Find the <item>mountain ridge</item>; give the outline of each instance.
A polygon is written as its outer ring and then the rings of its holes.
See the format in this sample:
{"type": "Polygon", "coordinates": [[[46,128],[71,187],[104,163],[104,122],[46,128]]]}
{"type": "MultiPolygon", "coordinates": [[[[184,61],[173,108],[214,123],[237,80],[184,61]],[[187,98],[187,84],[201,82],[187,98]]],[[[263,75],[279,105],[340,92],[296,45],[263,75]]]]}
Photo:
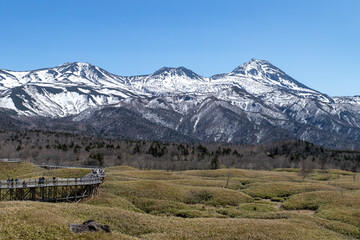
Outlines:
{"type": "MultiPolygon", "coordinates": [[[[183,137],[177,139],[196,139],[200,141],[229,142],[255,144],[282,139],[301,139],[325,146],[358,148],[360,139],[360,97],[332,97],[310,88],[294,79],[266,60],[252,59],[237,67],[231,72],[204,77],[184,67],[163,67],[151,74],[135,76],[122,76],[110,73],[103,69],[91,64],[82,62],[66,63],[53,68],[46,68],[30,71],[20,71],[0,70],[0,107],[14,111],[18,114],[9,118],[19,120],[23,116],[57,119],[67,124],[78,123],[84,126],[88,124],[95,133],[97,125],[99,134],[106,132],[117,131],[112,137],[121,136],[120,125],[115,122],[97,117],[95,122],[91,120],[91,116],[102,116],[101,112],[107,112],[111,118],[119,117],[121,111],[143,123],[143,129],[152,129],[151,134],[141,133],[141,128],[135,135],[124,129],[128,137],[142,139],[142,135],[159,140],[169,141],[175,132],[183,137]],[[346,139],[342,143],[335,140],[340,137],[346,139]],[[145,121],[140,121],[138,116],[142,117],[145,121]]],[[[122,119],[132,121],[130,117],[122,119]]]]}

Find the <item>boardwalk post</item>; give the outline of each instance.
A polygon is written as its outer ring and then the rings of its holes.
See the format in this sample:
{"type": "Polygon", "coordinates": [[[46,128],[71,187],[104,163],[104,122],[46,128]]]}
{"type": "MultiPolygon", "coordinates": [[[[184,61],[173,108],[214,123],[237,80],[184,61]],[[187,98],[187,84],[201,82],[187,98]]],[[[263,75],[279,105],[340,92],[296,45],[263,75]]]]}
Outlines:
{"type": "Polygon", "coordinates": [[[9,191],[10,200],[13,200],[13,188],[10,188],[9,191]]]}
{"type": "Polygon", "coordinates": [[[34,202],[36,199],[36,188],[32,188],[31,190],[30,188],[31,194],[31,198],[34,202]]]}

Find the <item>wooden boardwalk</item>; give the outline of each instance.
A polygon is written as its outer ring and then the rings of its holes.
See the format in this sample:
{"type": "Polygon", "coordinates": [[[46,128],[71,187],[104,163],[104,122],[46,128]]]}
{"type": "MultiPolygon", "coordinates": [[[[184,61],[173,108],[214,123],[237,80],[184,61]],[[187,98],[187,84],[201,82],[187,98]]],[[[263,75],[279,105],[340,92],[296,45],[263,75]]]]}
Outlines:
{"type": "Polygon", "coordinates": [[[75,201],[91,195],[97,194],[99,186],[103,182],[106,175],[103,169],[93,169],[92,173],[88,174],[81,178],[50,178],[28,179],[19,179],[18,181],[12,180],[14,181],[6,180],[0,181],[0,201],[28,200],[35,201],[57,202],[60,201],[75,201]]]}

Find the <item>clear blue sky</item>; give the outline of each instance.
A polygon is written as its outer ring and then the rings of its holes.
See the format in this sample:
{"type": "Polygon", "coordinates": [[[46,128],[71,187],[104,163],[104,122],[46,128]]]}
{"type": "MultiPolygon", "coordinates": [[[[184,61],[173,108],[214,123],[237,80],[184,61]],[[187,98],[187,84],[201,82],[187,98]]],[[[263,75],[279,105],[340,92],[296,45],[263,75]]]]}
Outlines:
{"type": "Polygon", "coordinates": [[[56,66],[66,62],[82,61],[92,63],[118,75],[134,75],[151,73],[164,66],[184,66],[203,76],[232,71],[236,66],[253,58],[268,60],[299,81],[315,89],[330,95],[360,95],[360,0],[255,0],[249,1],[233,0],[129,0],[125,1],[97,0],[63,0],[59,1],[41,0],[0,0],[0,69],[27,70],[56,66]]]}

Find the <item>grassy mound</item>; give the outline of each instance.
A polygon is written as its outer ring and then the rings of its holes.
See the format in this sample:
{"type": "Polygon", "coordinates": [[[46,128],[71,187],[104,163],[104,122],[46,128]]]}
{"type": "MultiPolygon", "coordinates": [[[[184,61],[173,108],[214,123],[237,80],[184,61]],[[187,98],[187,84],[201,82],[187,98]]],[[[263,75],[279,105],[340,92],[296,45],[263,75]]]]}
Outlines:
{"type": "Polygon", "coordinates": [[[340,206],[360,208],[360,193],[355,192],[339,191],[316,191],[314,192],[302,193],[295,195],[291,197],[286,201],[284,203],[283,207],[286,209],[312,209],[317,210],[320,206],[329,205],[338,207],[340,206]]]}
{"type": "Polygon", "coordinates": [[[5,180],[8,178],[19,178],[17,179],[25,178],[29,178],[41,175],[45,170],[33,164],[25,162],[21,162],[23,163],[0,163],[0,178],[1,180],[5,180]]]}
{"type": "Polygon", "coordinates": [[[25,162],[20,163],[0,163],[0,180],[5,180],[8,178],[20,179],[37,178],[42,176],[47,177],[67,178],[82,177],[92,171],[88,169],[79,168],[69,169],[57,169],[47,170],[43,168],[37,166],[31,163],[25,162]]]}
{"type": "Polygon", "coordinates": [[[264,182],[251,184],[243,191],[253,197],[269,198],[278,197],[289,197],[289,196],[297,193],[314,191],[321,190],[335,190],[339,188],[320,183],[313,183],[291,182],[264,182]]]}
{"type": "Polygon", "coordinates": [[[104,187],[105,188],[114,195],[118,196],[122,196],[128,199],[141,198],[145,198],[165,200],[176,201],[191,204],[203,203],[216,206],[219,205],[236,205],[240,203],[249,202],[254,201],[251,197],[244,193],[238,191],[222,188],[204,187],[182,186],[167,183],[162,181],[143,180],[141,181],[129,181],[106,183],[104,187]]]}

